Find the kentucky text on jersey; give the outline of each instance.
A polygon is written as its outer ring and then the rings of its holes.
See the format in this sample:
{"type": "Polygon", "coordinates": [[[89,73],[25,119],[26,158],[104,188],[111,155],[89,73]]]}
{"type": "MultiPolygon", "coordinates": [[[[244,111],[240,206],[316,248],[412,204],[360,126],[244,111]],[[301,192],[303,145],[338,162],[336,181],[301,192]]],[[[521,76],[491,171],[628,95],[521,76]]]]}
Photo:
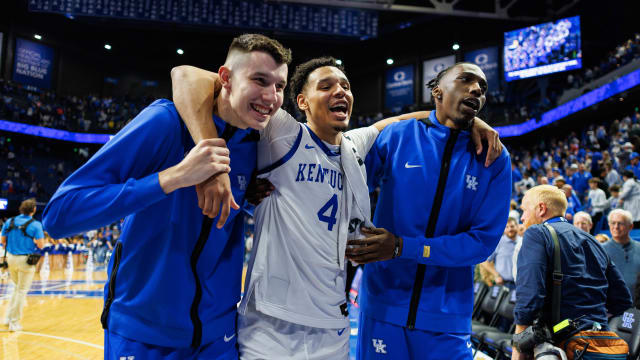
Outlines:
{"type": "Polygon", "coordinates": [[[343,174],[333,170],[323,168],[321,164],[309,163],[299,163],[297,174],[295,181],[298,182],[303,181],[323,183],[327,182],[334,190],[337,186],[338,190],[343,190],[343,174]]]}

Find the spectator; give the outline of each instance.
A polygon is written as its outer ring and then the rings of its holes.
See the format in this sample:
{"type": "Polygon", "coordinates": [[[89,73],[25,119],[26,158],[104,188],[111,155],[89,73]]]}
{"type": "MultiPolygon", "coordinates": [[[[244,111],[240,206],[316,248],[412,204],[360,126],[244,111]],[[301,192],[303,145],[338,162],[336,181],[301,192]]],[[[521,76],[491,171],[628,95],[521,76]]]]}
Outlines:
{"type": "MultiPolygon", "coordinates": [[[[595,232],[598,233],[600,232],[600,222],[605,212],[608,208],[609,204],[607,200],[605,192],[599,188],[600,180],[598,177],[589,179],[589,185],[590,189],[588,194],[588,198],[591,205],[591,209],[590,211],[595,227],[595,232]]],[[[591,234],[594,235],[593,231],[591,234]]]]}
{"type": "Polygon", "coordinates": [[[605,165],[606,172],[605,181],[608,185],[610,187],[614,185],[621,185],[622,181],[618,172],[614,169],[612,163],[608,161],[605,165]]]}
{"type": "Polygon", "coordinates": [[[513,218],[517,220],[515,221],[519,221],[520,215],[519,211],[517,209],[518,205],[516,201],[515,200],[511,200],[510,207],[509,218],[513,218]]]}
{"type": "Polygon", "coordinates": [[[582,162],[578,166],[578,171],[573,175],[572,180],[573,185],[578,197],[581,202],[584,198],[585,194],[589,187],[588,181],[592,176],[590,173],[585,171],[585,166],[582,162]]]}
{"type": "Polygon", "coordinates": [[[618,208],[620,199],[619,197],[620,193],[620,186],[618,185],[614,185],[609,188],[610,195],[611,195],[607,200],[609,204],[609,209],[613,209],[618,208]]]}
{"type": "Polygon", "coordinates": [[[632,214],[633,223],[634,227],[640,228],[640,185],[636,180],[633,171],[629,170],[625,170],[623,173],[623,181],[624,181],[620,195],[620,199],[618,205],[632,214]]]}
{"type": "Polygon", "coordinates": [[[636,241],[631,241],[630,233],[634,226],[632,220],[632,216],[630,212],[622,209],[616,209],[611,211],[608,217],[609,227],[612,235],[611,240],[602,245],[610,257],[612,261],[620,271],[629,290],[632,294],[635,288],[638,274],[640,274],[640,244],[636,241]]]}
{"type": "Polygon", "coordinates": [[[569,221],[573,221],[573,216],[576,212],[580,211],[581,205],[580,201],[577,196],[573,191],[572,186],[568,184],[564,184],[561,188],[564,192],[568,202],[568,207],[567,207],[565,216],[569,221]]]}
{"type": "Polygon", "coordinates": [[[636,152],[632,152],[629,157],[630,164],[625,168],[633,171],[636,178],[640,178],[640,155],[636,152]]]}
{"type": "Polygon", "coordinates": [[[573,225],[582,230],[590,234],[593,226],[593,222],[592,218],[587,212],[581,211],[577,212],[574,216],[573,225]]]}
{"type": "Polygon", "coordinates": [[[480,264],[484,269],[492,275],[493,283],[500,285],[505,285],[511,289],[515,288],[515,284],[513,276],[513,259],[512,259],[516,243],[522,239],[517,234],[518,222],[515,218],[509,217],[505,230],[495,250],[486,261],[480,264]]]}

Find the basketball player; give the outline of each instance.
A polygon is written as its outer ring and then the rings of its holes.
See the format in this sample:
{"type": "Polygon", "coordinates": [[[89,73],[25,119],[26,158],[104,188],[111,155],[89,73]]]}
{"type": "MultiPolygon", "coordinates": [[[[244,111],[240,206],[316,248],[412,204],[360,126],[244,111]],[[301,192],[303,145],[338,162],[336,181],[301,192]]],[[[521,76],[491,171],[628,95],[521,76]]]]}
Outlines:
{"type": "Polygon", "coordinates": [[[219,74],[223,87],[215,101],[216,110],[209,115],[209,123],[217,128],[224,138],[198,141],[195,146],[173,104],[167,100],[157,100],[145,109],[59,187],[44,212],[44,227],[56,238],[97,228],[125,217],[122,233],[109,264],[109,280],[105,287],[105,302],[101,319],[105,332],[105,359],[237,359],[236,315],[240,292],[243,257],[243,215],[234,210],[224,228],[201,231],[206,223],[198,207],[194,186],[220,172],[227,172],[233,181],[231,189],[236,199],[242,199],[256,162],[256,129],[263,129],[281,105],[291,54],[279,42],[261,35],[247,34],[234,38],[219,74]],[[258,85],[253,79],[259,75],[262,82],[258,85]]]}
{"type": "Polygon", "coordinates": [[[383,178],[374,220],[379,229],[366,230],[367,240],[350,240],[349,245],[359,246],[347,250],[347,255],[353,262],[366,263],[359,295],[361,307],[357,359],[473,359],[470,338],[473,299],[473,267],[488,257],[495,249],[504,229],[509,211],[511,181],[510,158],[506,148],[490,167],[483,166],[481,157],[468,151],[473,147],[469,131],[475,116],[484,104],[487,87],[486,77],[478,66],[470,63],[459,63],[442,71],[429,83],[437,109],[426,118],[394,123],[384,129],[378,137],[367,158],[368,171],[383,178]],[[389,248],[392,243],[398,244],[397,248],[389,248]]]}
{"type": "MultiPolygon", "coordinates": [[[[368,127],[345,132],[352,111],[353,99],[349,82],[341,66],[332,58],[318,58],[299,65],[291,79],[291,98],[306,115],[307,124],[299,123],[284,111],[278,112],[262,132],[258,147],[259,176],[267,178],[277,189],[255,209],[256,227],[254,247],[249,266],[244,297],[240,307],[238,338],[241,359],[276,359],[293,358],[316,359],[347,359],[349,351],[349,323],[344,293],[345,283],[345,252],[347,236],[355,236],[361,223],[371,226],[369,219],[370,210],[365,171],[361,157],[366,154],[381,129],[396,119],[384,120],[368,127]]],[[[180,112],[184,106],[199,109],[196,98],[213,96],[213,84],[201,89],[202,93],[190,97],[197,86],[178,84],[174,81],[174,98],[180,112]]],[[[180,80],[193,84],[203,84],[203,79],[212,78],[202,70],[184,67],[180,80]]],[[[182,118],[194,129],[204,126],[186,115],[182,118]]]]}

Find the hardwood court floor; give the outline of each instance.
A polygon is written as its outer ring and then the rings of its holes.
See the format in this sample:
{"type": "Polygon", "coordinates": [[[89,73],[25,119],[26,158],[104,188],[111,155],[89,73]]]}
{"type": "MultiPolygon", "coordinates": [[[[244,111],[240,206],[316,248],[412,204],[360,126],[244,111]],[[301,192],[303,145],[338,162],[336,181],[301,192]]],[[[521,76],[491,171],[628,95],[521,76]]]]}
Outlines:
{"type": "MultiPolygon", "coordinates": [[[[36,272],[32,286],[27,298],[27,304],[24,309],[22,322],[23,330],[18,332],[8,332],[8,325],[0,325],[0,360],[103,359],[103,346],[104,336],[100,321],[103,304],[103,288],[107,278],[104,266],[95,268],[92,272],[85,271],[84,267],[72,272],[63,270],[51,271],[48,278],[36,272]]],[[[8,278],[0,280],[0,322],[4,320],[13,286],[8,278]]],[[[246,267],[243,272],[243,283],[246,267]]]]}
{"type": "MultiPolygon", "coordinates": [[[[42,278],[38,272],[35,276],[33,284],[27,298],[27,304],[24,309],[22,322],[23,331],[15,332],[8,332],[8,326],[0,324],[0,360],[64,359],[103,359],[103,332],[99,319],[103,304],[103,288],[107,278],[106,272],[103,267],[88,273],[81,269],[77,270],[72,273],[61,270],[51,271],[48,279],[42,278]]],[[[7,278],[0,281],[0,320],[4,320],[13,286],[7,278]]]]}

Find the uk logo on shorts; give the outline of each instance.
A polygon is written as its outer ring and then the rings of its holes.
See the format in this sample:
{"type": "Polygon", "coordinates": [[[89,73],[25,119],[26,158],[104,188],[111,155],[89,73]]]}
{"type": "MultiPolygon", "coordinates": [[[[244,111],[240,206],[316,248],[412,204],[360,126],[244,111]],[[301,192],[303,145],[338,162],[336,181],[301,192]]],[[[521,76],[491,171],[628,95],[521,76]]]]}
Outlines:
{"type": "Polygon", "coordinates": [[[387,345],[383,343],[383,340],[381,339],[372,339],[373,345],[375,349],[376,353],[380,353],[385,354],[387,353],[386,350],[385,351],[387,345]]]}
{"type": "Polygon", "coordinates": [[[635,320],[634,318],[634,314],[632,313],[626,312],[623,314],[621,327],[629,329],[632,329],[632,325],[635,320]]]}
{"type": "Polygon", "coordinates": [[[477,191],[477,186],[478,184],[476,176],[466,175],[466,184],[467,182],[466,188],[475,191],[477,191]]]}

